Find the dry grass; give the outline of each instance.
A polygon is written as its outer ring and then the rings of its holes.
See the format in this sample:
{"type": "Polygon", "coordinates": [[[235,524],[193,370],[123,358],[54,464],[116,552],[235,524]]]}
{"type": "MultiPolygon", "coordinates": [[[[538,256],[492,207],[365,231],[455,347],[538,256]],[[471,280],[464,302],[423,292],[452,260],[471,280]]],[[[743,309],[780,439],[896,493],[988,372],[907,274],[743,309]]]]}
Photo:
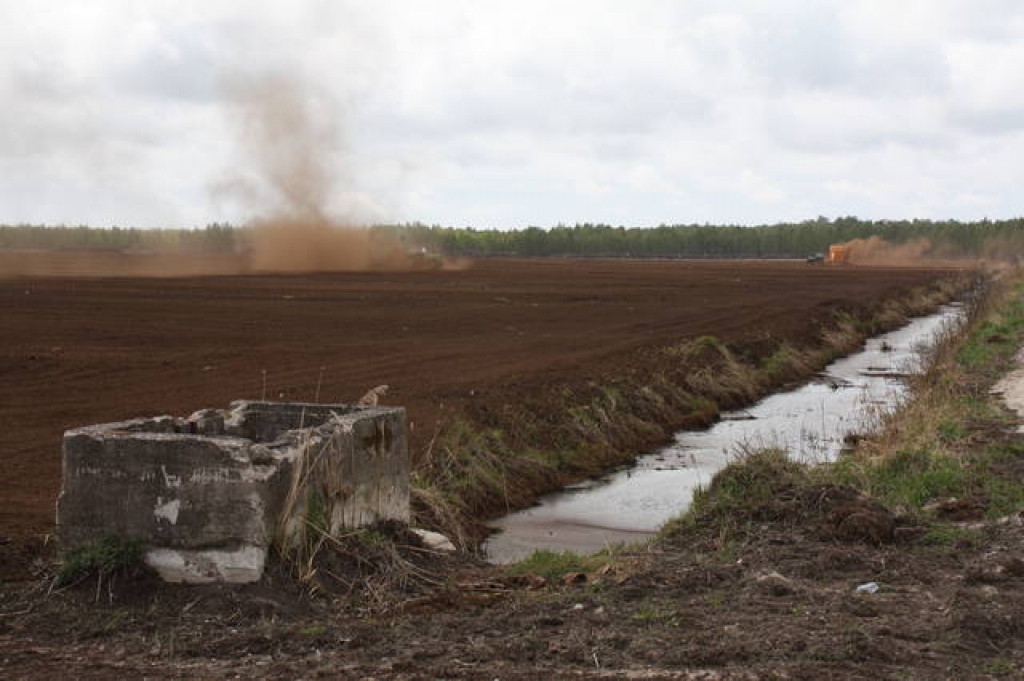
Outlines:
{"type": "Polygon", "coordinates": [[[909,316],[931,311],[963,290],[964,282],[942,282],[929,289],[916,290],[904,300],[889,305],[874,319],[858,320],[839,313],[821,330],[819,343],[806,348],[781,343],[767,359],[745,359],[730,346],[711,336],[685,340],[662,350],[665,369],[660,375],[623,377],[614,383],[573,390],[565,389],[494,412],[466,415],[442,423],[427,447],[414,462],[413,481],[414,516],[418,524],[448,534],[463,548],[486,536],[480,521],[491,515],[526,506],[542,494],[632,460],[637,455],[666,441],[674,430],[710,425],[722,410],[743,406],[781,385],[806,380],[833,359],[859,347],[869,335],[894,327],[909,316]]]}
{"type": "Polygon", "coordinates": [[[1012,366],[1013,357],[1024,340],[1024,285],[1006,277],[996,285],[980,285],[970,303],[962,330],[948,327],[930,349],[926,373],[912,380],[912,399],[897,408],[879,414],[879,427],[875,434],[862,440],[857,450],[830,468],[832,478],[852,485],[906,512],[917,513],[928,501],[952,498],[974,500],[979,508],[984,508],[993,516],[1024,508],[1024,483],[1011,473],[1024,455],[1024,447],[1016,441],[1009,427],[1014,419],[988,390],[1012,366]]]}

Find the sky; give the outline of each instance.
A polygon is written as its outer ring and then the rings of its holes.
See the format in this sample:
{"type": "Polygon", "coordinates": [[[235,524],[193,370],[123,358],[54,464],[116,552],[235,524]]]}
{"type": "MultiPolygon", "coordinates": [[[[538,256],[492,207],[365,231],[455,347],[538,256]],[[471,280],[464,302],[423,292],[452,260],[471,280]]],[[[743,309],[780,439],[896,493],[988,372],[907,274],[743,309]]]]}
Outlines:
{"type": "Polygon", "coordinates": [[[682,223],[758,224],[852,215],[867,219],[994,219],[1024,216],[1024,3],[1017,0],[821,0],[655,1],[423,1],[196,2],[0,0],[0,223],[197,227],[212,222],[246,223],[309,201],[333,220],[350,223],[409,222],[501,229],[595,222],[638,227],[682,223]]]}

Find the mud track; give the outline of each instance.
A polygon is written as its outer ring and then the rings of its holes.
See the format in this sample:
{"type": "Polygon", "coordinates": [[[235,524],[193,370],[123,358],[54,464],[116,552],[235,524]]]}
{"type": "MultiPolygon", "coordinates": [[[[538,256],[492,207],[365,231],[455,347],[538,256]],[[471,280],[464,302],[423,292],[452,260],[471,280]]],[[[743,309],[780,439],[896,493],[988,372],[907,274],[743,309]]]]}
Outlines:
{"type": "Polygon", "coordinates": [[[0,489],[0,533],[10,566],[25,545],[52,531],[54,502],[59,486],[61,433],[69,427],[147,414],[180,413],[262,395],[275,399],[313,400],[322,371],[321,401],[350,401],[382,382],[392,386],[385,402],[408,407],[413,449],[423,447],[441,419],[484,401],[503,405],[553,385],[576,385],[606,377],[653,370],[648,350],[706,334],[752,349],[767,338],[806,341],[818,335],[819,323],[840,309],[863,311],[948,272],[936,269],[828,268],[789,262],[702,262],[562,260],[538,261],[488,260],[459,271],[172,278],[0,277],[0,424],[0,489]]]}

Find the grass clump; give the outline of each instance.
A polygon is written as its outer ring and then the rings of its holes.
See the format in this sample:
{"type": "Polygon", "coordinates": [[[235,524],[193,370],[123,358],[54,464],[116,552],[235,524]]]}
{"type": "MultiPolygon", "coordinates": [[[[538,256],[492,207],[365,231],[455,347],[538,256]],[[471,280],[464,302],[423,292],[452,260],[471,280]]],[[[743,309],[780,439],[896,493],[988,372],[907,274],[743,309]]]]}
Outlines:
{"type": "Polygon", "coordinates": [[[93,576],[103,579],[137,566],[142,560],[142,547],[139,541],[114,535],[107,535],[83,546],[63,552],[56,577],[56,586],[67,586],[93,576]]]}
{"type": "Polygon", "coordinates": [[[800,492],[811,480],[809,468],[790,459],[782,449],[766,449],[745,454],[716,474],[707,487],[696,488],[690,509],[677,519],[666,524],[660,536],[665,539],[681,531],[696,528],[721,536],[742,535],[756,523],[780,520],[790,517],[800,502],[800,492]]]}
{"type": "Polygon", "coordinates": [[[980,535],[978,531],[947,524],[934,524],[918,541],[924,546],[949,547],[963,544],[974,546],[980,542],[980,535]]]}
{"type": "Polygon", "coordinates": [[[958,363],[968,370],[990,369],[1001,364],[1019,348],[1024,328],[1024,296],[1024,286],[1018,285],[1012,295],[1018,296],[1006,302],[982,321],[960,349],[957,358],[958,363]]]}
{"type": "Polygon", "coordinates": [[[930,500],[945,497],[961,497],[967,495],[974,485],[970,471],[963,464],[961,460],[946,453],[921,450],[901,450],[873,465],[867,466],[865,492],[891,506],[918,509],[930,500]]]}
{"type": "Polygon", "coordinates": [[[538,575],[548,580],[557,580],[569,574],[593,572],[606,564],[609,559],[607,553],[600,553],[592,555],[583,555],[570,551],[563,551],[559,552],[542,549],[534,552],[524,559],[508,566],[507,570],[512,576],[538,575]]]}

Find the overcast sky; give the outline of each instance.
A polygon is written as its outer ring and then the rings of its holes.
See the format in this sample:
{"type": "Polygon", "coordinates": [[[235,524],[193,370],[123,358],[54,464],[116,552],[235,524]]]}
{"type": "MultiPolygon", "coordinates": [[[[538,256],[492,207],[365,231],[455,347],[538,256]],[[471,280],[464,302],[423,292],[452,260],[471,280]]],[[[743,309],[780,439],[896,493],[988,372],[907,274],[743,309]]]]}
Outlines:
{"type": "Polygon", "coordinates": [[[245,222],[290,201],[278,175],[296,172],[317,168],[316,200],[335,218],[356,221],[416,221],[483,228],[594,222],[641,226],[681,222],[760,223],[851,215],[867,218],[1004,218],[1024,215],[1024,3],[1017,0],[847,0],[714,2],[480,1],[268,2],[0,1],[0,222],[190,227],[217,221],[245,222]],[[260,122],[280,102],[301,110],[260,122]]]}

